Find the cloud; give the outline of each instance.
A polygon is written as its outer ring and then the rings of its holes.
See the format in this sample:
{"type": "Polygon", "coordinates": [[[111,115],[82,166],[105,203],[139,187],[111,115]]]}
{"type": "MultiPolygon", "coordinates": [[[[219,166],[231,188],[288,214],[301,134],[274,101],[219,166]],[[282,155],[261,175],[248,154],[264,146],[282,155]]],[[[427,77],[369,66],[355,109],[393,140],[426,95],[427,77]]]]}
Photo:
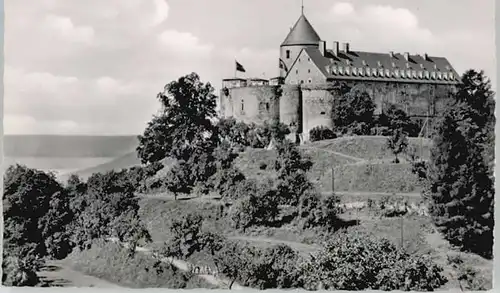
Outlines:
{"type": "Polygon", "coordinates": [[[94,35],[94,31],[92,27],[88,26],[75,26],[71,19],[72,18],[55,15],[48,15],[45,19],[45,24],[48,28],[56,30],[61,36],[75,42],[90,43],[93,39],[94,35]]]}
{"type": "Polygon", "coordinates": [[[351,14],[354,12],[354,8],[352,4],[350,3],[344,2],[340,2],[334,4],[331,9],[332,14],[336,15],[337,16],[343,16],[351,14]]]}
{"type": "Polygon", "coordinates": [[[158,25],[160,24],[167,19],[169,12],[169,7],[166,1],[164,0],[154,0],[155,8],[156,8],[156,12],[153,18],[152,24],[154,25],[158,25]]]}
{"type": "Polygon", "coordinates": [[[210,44],[202,44],[199,39],[199,38],[190,33],[186,32],[181,32],[174,30],[164,30],[158,37],[159,41],[165,46],[177,54],[181,53],[190,54],[200,54],[205,55],[210,53],[214,46],[210,44]]]}

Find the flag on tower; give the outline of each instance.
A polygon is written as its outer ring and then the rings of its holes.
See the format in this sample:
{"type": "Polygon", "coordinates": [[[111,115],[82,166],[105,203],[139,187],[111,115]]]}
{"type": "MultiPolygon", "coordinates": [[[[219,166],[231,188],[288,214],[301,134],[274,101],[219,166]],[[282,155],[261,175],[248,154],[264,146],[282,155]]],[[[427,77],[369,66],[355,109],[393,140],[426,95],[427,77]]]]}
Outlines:
{"type": "Polygon", "coordinates": [[[237,61],[236,62],[236,71],[245,72],[246,72],[245,68],[237,61]]]}

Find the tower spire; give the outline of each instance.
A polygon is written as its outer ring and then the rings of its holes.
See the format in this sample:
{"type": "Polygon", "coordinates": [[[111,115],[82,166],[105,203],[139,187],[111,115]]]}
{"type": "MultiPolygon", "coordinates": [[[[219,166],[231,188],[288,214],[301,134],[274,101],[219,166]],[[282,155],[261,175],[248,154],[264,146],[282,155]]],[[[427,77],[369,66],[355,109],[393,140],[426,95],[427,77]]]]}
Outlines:
{"type": "Polygon", "coordinates": [[[304,0],[302,0],[301,5],[301,13],[303,16],[304,12],[304,0]]]}

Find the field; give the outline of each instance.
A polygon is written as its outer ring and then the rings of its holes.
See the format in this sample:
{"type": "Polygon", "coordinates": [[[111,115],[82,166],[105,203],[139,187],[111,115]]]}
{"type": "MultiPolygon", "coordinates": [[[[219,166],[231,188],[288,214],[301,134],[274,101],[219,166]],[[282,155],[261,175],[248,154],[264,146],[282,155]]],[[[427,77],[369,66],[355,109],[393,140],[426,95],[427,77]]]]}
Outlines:
{"type": "MultiPolygon", "coordinates": [[[[334,175],[333,185],[343,204],[355,206],[339,215],[346,229],[387,238],[398,246],[403,245],[408,252],[431,255],[444,269],[449,281],[442,289],[459,288],[456,278],[457,272],[447,259],[459,255],[465,265],[479,270],[482,282],[486,288],[491,288],[492,273],[492,262],[471,254],[457,252],[434,229],[428,216],[415,214],[402,217],[384,217],[368,205],[368,201],[397,200],[421,205],[423,201],[419,194],[421,188],[408,162],[403,159],[400,164],[391,163],[393,156],[385,147],[385,137],[349,137],[311,143],[300,146],[302,153],[310,158],[314,164],[308,176],[319,190],[326,194],[332,192],[332,170],[334,175]]],[[[222,234],[231,239],[263,247],[285,243],[305,256],[318,249],[322,243],[335,235],[318,230],[301,230],[291,223],[280,227],[262,227],[250,228],[244,233],[235,231],[224,216],[229,208],[216,199],[202,197],[173,200],[172,194],[164,193],[143,195],[140,201],[140,215],[154,239],[151,248],[158,248],[169,239],[171,221],[189,213],[199,213],[204,219],[204,229],[222,234]]],[[[62,263],[68,269],[124,287],[164,287],[173,285],[163,280],[153,278],[141,270],[126,269],[118,247],[101,243],[98,249],[74,253],[62,263]]],[[[86,178],[94,172],[102,172],[129,167],[139,163],[130,143],[128,151],[123,148],[113,157],[55,157],[50,158],[30,157],[23,159],[26,165],[36,168],[70,170],[86,178]]],[[[247,177],[258,179],[271,178],[276,175],[272,167],[275,150],[247,149],[236,159],[235,164],[247,177]]],[[[410,143],[425,160],[429,158],[430,141],[426,140],[410,139],[410,143]]],[[[196,253],[187,260],[193,265],[211,265],[210,257],[201,253],[196,253]]],[[[199,279],[191,279],[181,285],[189,288],[214,286],[199,279]]],[[[151,260],[149,256],[138,255],[132,267],[139,267],[151,260]]],[[[7,158],[5,162],[14,162],[15,158],[7,158]]],[[[106,153],[105,148],[94,153],[106,153]]],[[[166,174],[164,169],[159,176],[166,174]]]]}

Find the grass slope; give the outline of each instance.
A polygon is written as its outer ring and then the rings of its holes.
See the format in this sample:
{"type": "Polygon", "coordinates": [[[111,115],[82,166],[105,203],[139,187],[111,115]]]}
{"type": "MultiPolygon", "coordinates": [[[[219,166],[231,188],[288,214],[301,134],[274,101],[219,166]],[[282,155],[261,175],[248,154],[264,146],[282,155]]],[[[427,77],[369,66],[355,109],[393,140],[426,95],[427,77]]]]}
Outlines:
{"type": "Polygon", "coordinates": [[[133,258],[130,258],[127,251],[117,244],[102,241],[98,241],[90,249],[82,251],[75,251],[65,259],[65,264],[80,272],[106,280],[130,288],[160,288],[183,289],[206,288],[215,288],[201,279],[197,276],[188,277],[185,273],[174,268],[164,267],[163,272],[157,273],[153,266],[155,261],[151,256],[140,253],[136,253],[133,258]],[[185,277],[189,279],[186,282],[185,277]]]}
{"type": "MultiPolygon", "coordinates": [[[[381,136],[352,136],[350,137],[341,137],[336,139],[320,141],[308,144],[307,146],[339,152],[348,155],[368,160],[374,160],[393,159],[394,157],[390,150],[387,149],[385,145],[388,138],[381,136]]],[[[415,148],[419,155],[422,150],[422,156],[424,159],[428,159],[430,155],[431,142],[429,139],[409,138],[409,144],[415,148]]]]}

